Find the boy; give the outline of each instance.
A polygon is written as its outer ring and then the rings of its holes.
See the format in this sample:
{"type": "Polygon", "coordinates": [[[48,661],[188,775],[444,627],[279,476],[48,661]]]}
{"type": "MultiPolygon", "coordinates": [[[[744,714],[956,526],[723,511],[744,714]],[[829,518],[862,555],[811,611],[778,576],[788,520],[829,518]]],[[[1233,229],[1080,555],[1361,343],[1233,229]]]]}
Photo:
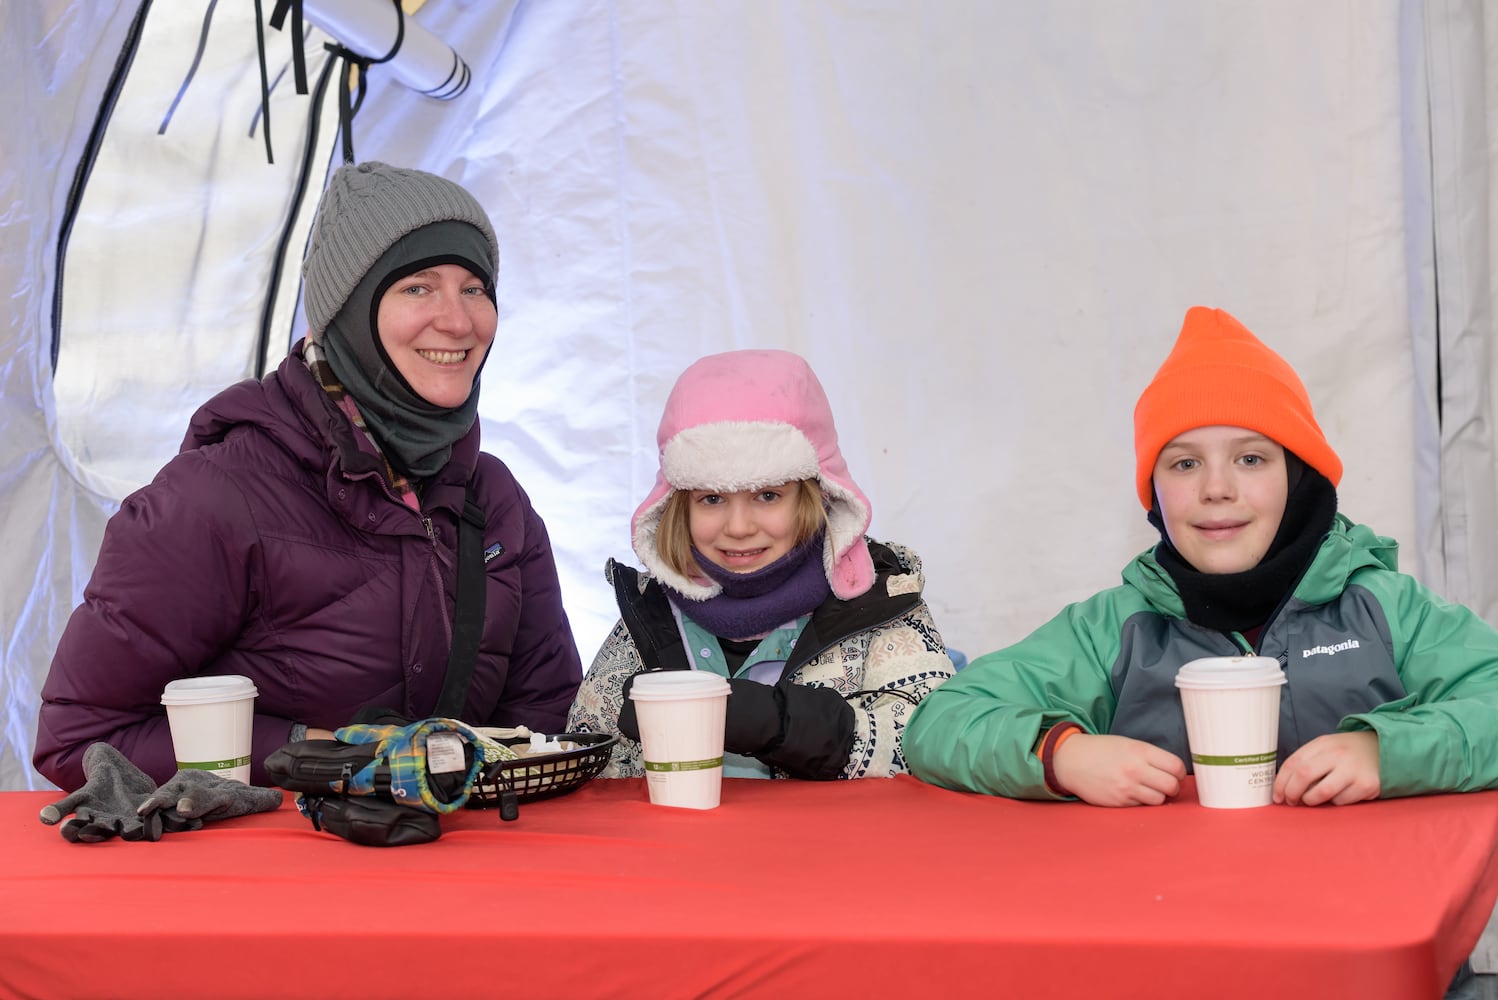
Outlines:
{"type": "Polygon", "coordinates": [[[1462,606],[1446,602],[1397,569],[1396,543],[1336,513],[1336,489],[1343,467],[1317,424],[1303,384],[1290,366],[1226,312],[1197,307],[1189,310],[1176,344],[1135,409],[1136,489],[1162,541],[1124,568],[1123,584],[1073,605],[1016,645],[979,659],[922,701],[903,736],[908,767],[921,779],[946,787],[1021,798],[1077,798],[1099,806],[1158,805],[1177,795],[1190,758],[1174,674],[1185,662],[1204,656],[1276,656],[1289,678],[1281,696],[1276,803],[1345,804],[1372,798],[1498,787],[1498,632],[1462,606]]]}

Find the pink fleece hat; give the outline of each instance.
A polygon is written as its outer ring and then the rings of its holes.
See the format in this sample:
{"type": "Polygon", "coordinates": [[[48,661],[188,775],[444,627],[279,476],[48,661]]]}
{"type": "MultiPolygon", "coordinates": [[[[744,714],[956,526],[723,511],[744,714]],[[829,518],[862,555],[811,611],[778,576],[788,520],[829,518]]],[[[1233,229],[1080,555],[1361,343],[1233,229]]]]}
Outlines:
{"type": "Polygon", "coordinates": [[[661,466],[650,494],[635,512],[632,523],[633,547],[647,569],[665,584],[688,598],[700,600],[715,596],[722,588],[710,580],[686,578],[664,565],[655,538],[667,500],[674,490],[746,491],[796,480],[817,479],[828,505],[828,524],[822,561],[833,594],[844,600],[863,594],[873,584],[874,570],[864,537],[872,516],[869,501],[852,479],[839,448],[831,410],[823,388],[806,361],[794,353],[778,350],[743,350],[707,356],[685,369],[669,395],[657,434],[661,466]]]}

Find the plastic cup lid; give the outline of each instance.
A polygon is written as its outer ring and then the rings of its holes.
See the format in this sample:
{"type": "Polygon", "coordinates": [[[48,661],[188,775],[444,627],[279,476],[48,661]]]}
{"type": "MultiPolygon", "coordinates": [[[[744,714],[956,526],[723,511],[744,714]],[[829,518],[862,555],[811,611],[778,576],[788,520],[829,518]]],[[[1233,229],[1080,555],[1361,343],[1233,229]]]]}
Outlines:
{"type": "Polygon", "coordinates": [[[686,700],[724,696],[729,694],[731,689],[726,679],[714,673],[692,669],[645,672],[635,675],[630,693],[631,700],[651,701],[686,700]]]}
{"type": "Polygon", "coordinates": [[[1257,656],[1211,657],[1194,660],[1182,666],[1177,673],[1174,684],[1179,688],[1210,689],[1251,688],[1280,685],[1287,682],[1286,675],[1275,658],[1257,656]]]}
{"type": "Polygon", "coordinates": [[[256,697],[259,692],[250,678],[240,675],[216,675],[178,679],[167,684],[161,697],[161,704],[170,706],[204,704],[241,700],[256,697]]]}

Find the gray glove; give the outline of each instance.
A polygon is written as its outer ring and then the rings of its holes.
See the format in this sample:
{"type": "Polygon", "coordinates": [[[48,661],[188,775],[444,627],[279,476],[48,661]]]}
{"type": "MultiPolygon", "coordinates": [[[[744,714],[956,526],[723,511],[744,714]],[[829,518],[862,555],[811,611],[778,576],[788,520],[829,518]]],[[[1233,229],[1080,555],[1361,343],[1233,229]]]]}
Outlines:
{"type": "Polygon", "coordinates": [[[139,805],[137,810],[143,817],[164,810],[189,820],[204,821],[236,817],[276,809],[283,803],[283,792],[278,789],[253,786],[203,770],[183,769],[157,789],[139,805]]]}
{"type": "Polygon", "coordinates": [[[164,832],[192,828],[189,822],[173,813],[159,812],[146,816],[139,815],[137,809],[156,789],[156,783],[108,743],[96,742],[85,750],[82,763],[86,781],[83,787],[40,810],[40,820],[47,825],[56,825],[69,815],[74,816],[61,826],[60,831],[65,840],[76,843],[94,843],[118,837],[128,841],[158,841],[164,832]]]}

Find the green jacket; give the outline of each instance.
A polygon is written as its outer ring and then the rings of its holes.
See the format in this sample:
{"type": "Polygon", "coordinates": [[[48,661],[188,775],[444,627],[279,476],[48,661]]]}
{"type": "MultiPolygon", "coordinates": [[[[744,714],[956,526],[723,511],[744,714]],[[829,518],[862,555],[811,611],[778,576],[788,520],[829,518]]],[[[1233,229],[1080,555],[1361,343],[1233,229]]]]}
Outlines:
{"type": "Polygon", "coordinates": [[[1339,515],[1308,571],[1261,632],[1257,651],[1241,635],[1202,628],[1187,621],[1175,583],[1148,551],[1125,567],[1122,585],[1072,605],[1016,645],[977,659],[920,703],[903,734],[906,765],[919,778],[946,787],[1021,798],[1052,798],[1034,750],[1039,734],[1058,722],[1072,719],[1090,733],[1111,733],[1147,740],[1190,762],[1174,672],[1193,658],[1254,653],[1278,658],[1288,677],[1281,699],[1279,759],[1323,733],[1373,729],[1379,736],[1381,793],[1384,797],[1498,787],[1498,632],[1462,605],[1450,604],[1397,569],[1397,543],[1339,515]]]}

